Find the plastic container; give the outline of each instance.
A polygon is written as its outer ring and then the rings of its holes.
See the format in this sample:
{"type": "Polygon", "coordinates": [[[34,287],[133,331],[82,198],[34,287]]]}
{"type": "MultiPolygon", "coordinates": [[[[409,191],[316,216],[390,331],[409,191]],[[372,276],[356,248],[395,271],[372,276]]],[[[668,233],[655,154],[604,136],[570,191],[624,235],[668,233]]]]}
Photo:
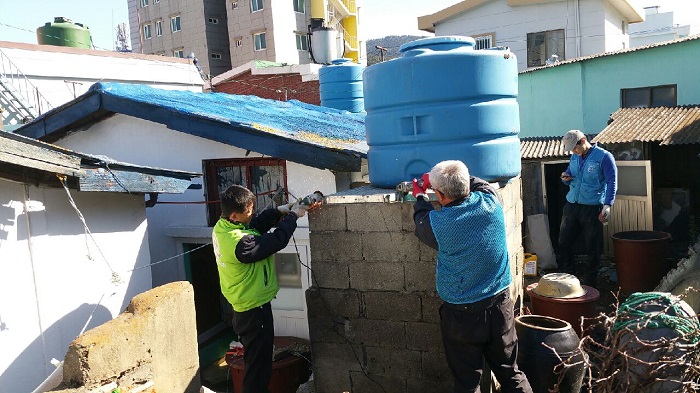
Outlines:
{"type": "Polygon", "coordinates": [[[37,42],[42,45],[47,45],[62,46],[89,49],[91,48],[91,36],[89,28],[86,27],[79,23],[74,23],[70,19],[62,17],[55,17],[53,23],[48,22],[43,26],[37,28],[37,42]]]}
{"type": "Polygon", "coordinates": [[[538,272],[537,267],[537,254],[526,253],[524,254],[523,273],[524,276],[532,277],[537,276],[538,272]]]}
{"type": "Polygon", "coordinates": [[[330,62],[333,64],[322,67],[319,71],[319,84],[321,105],[323,106],[356,113],[364,111],[363,82],[362,76],[365,67],[354,63],[348,59],[337,59],[330,62]]]}
{"type": "Polygon", "coordinates": [[[403,45],[400,49],[402,57],[368,67],[363,74],[366,117],[365,122],[368,151],[369,179],[374,186],[393,189],[400,182],[418,178],[440,161],[451,159],[464,161],[472,174],[491,182],[510,179],[520,173],[519,111],[516,99],[518,83],[516,57],[506,48],[494,48],[483,50],[474,50],[475,41],[470,37],[447,36],[416,40],[403,45]]]}
{"type": "Polygon", "coordinates": [[[612,235],[614,250],[616,270],[621,293],[628,295],[637,292],[646,292],[653,291],[665,275],[669,272],[671,267],[667,259],[667,250],[671,237],[670,233],[658,231],[629,231],[625,232],[618,232],[612,235]]]}

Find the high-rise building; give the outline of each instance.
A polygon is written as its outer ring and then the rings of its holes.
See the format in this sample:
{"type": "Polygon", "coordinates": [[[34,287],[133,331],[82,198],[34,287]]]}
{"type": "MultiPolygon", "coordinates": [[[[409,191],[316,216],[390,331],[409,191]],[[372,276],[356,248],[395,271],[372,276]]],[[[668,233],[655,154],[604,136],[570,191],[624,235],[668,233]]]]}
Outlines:
{"type": "Polygon", "coordinates": [[[231,61],[226,9],[231,0],[128,0],[130,29],[133,52],[137,53],[152,54],[184,58],[193,55],[204,73],[215,76],[231,69],[231,61]]]}
{"type": "Polygon", "coordinates": [[[167,56],[186,57],[193,53],[204,73],[214,76],[255,60],[292,64],[327,63],[336,58],[344,57],[366,65],[366,43],[358,37],[359,30],[358,25],[361,0],[128,0],[132,48],[135,53],[158,54],[167,56]]]}

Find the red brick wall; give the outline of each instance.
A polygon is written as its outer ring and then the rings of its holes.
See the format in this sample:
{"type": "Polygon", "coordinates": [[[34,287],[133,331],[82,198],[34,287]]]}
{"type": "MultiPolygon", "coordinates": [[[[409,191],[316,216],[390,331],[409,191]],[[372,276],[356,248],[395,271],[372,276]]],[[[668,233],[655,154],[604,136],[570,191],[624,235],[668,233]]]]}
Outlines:
{"type": "Polygon", "coordinates": [[[286,90],[287,100],[295,99],[309,104],[320,105],[319,84],[318,80],[303,82],[300,74],[282,74],[260,75],[253,75],[248,71],[237,76],[232,80],[218,84],[212,89],[216,92],[223,92],[231,94],[248,95],[254,95],[263,98],[285,101],[285,89],[286,90]]]}

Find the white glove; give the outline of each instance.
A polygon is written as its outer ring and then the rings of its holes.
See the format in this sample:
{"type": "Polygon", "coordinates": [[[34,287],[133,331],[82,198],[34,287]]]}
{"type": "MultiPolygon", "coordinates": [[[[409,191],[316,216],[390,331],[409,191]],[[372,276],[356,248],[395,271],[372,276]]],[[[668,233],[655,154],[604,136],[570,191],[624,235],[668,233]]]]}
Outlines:
{"type": "Polygon", "coordinates": [[[604,224],[608,222],[610,217],[610,212],[611,206],[608,205],[604,205],[599,216],[599,220],[604,224]]]}
{"type": "Polygon", "coordinates": [[[295,202],[290,202],[290,203],[283,205],[277,206],[277,210],[280,214],[285,215],[291,212],[291,209],[295,202]]]}
{"type": "Polygon", "coordinates": [[[295,203],[290,209],[292,213],[296,214],[298,218],[300,218],[304,216],[309,208],[309,206],[299,203],[295,203]]]}

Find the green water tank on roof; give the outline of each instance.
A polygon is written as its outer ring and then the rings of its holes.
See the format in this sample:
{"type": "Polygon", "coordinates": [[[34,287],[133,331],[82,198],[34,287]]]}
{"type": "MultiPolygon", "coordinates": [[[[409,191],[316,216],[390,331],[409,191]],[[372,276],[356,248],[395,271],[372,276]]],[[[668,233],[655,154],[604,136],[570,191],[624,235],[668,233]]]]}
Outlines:
{"type": "Polygon", "coordinates": [[[55,17],[53,23],[48,22],[43,26],[37,28],[37,39],[39,44],[44,45],[62,46],[91,49],[91,37],[89,28],[64,17],[55,17]]]}

